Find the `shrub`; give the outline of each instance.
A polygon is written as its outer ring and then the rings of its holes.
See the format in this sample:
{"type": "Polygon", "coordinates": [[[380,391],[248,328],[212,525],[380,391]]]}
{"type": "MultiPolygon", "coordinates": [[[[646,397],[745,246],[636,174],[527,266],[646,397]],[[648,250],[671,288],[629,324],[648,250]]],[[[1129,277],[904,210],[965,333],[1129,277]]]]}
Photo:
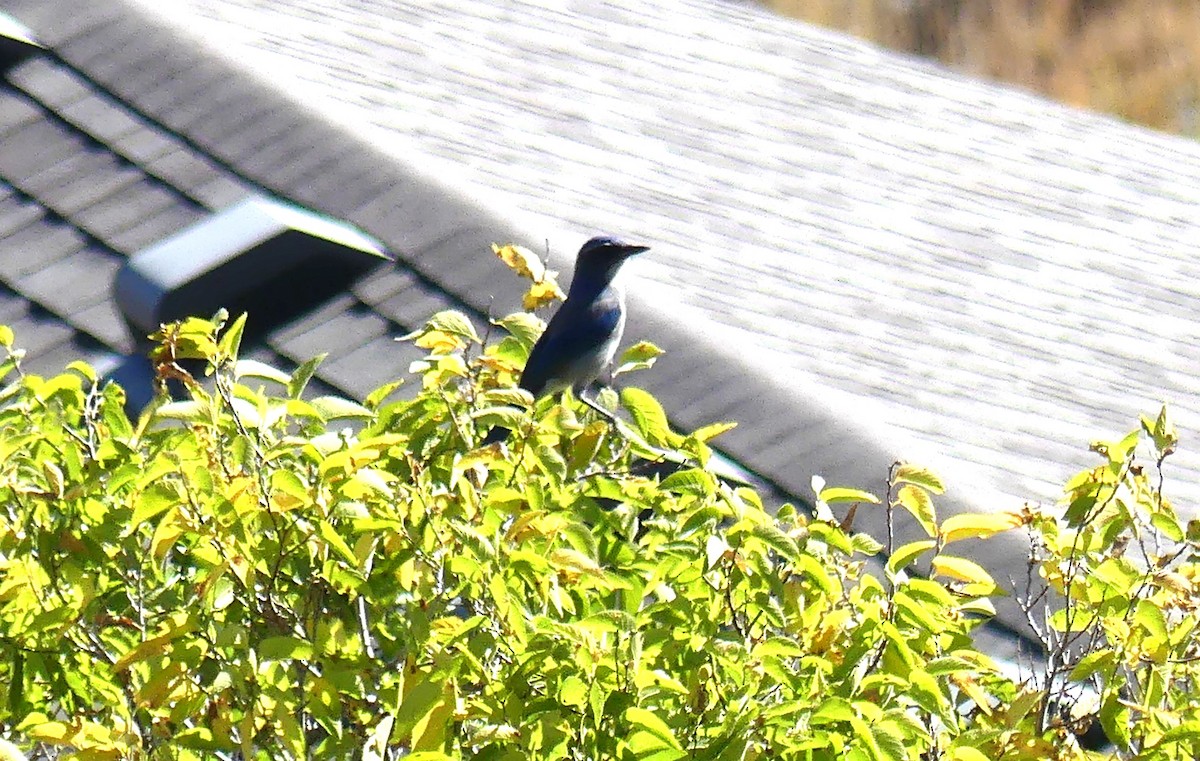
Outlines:
{"type": "MultiPolygon", "coordinates": [[[[633,387],[601,398],[633,423],[610,423],[568,398],[537,402],[510,386],[538,326],[528,315],[501,320],[509,334],[486,349],[464,315],[442,312],[411,338],[427,350],[412,398],[395,400],[393,383],[358,401],[304,396],[319,359],[289,374],[237,356],[243,321],[191,319],[162,329],[153,357],[161,381],[183,387],[179,400],[162,395],[133,422],[124,414],[122,390],[79,362],[52,379],[23,374],[10,331],[0,330],[8,384],[0,394],[0,682],[9,687],[0,711],[0,733],[37,752],[83,758],[454,758],[959,760],[1101,757],[1076,743],[1088,698],[1120,758],[1194,758],[1200,748],[1197,678],[1197,524],[1180,525],[1155,478],[1134,457],[1138,434],[1097,447],[1105,462],[1069,482],[1067,511],[936,518],[938,478],[917,466],[895,464],[883,499],[849,487],[820,488],[816,517],[787,504],[769,512],[753,490],[724,481],[710,470],[708,441],[726,425],[679,435],[652,396],[633,387]],[[991,614],[996,585],[983,567],[950,551],[960,541],[1019,527],[1028,530],[1037,553],[1023,603],[1049,654],[1037,674],[1021,683],[974,647],[971,634],[991,614]],[[891,549],[852,529],[853,511],[870,509],[923,525],[929,539],[891,549]],[[662,480],[638,475],[638,460],[665,457],[682,464],[662,480]],[[501,422],[515,431],[508,444],[479,447],[483,432],[501,422]],[[866,560],[889,550],[883,574],[867,573],[866,560]],[[194,377],[187,360],[205,362],[207,379],[194,377]]],[[[1144,426],[1160,464],[1176,444],[1165,414],[1144,426]]],[[[655,350],[642,344],[626,355],[626,370],[652,365],[655,350]]]]}

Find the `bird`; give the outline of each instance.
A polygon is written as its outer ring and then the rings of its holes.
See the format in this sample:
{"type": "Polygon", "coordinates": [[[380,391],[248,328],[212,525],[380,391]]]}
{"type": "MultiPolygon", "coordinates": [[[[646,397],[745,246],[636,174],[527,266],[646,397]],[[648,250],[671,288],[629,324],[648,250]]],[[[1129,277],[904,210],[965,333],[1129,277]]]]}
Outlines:
{"type": "MultiPolygon", "coordinates": [[[[531,350],[519,382],[519,387],[529,392],[536,399],[569,389],[582,398],[582,392],[602,375],[612,362],[622,337],[626,317],[623,291],[614,280],[622,265],[630,258],[649,250],[648,246],[627,243],[615,237],[603,235],[590,238],[579,250],[571,283],[565,300],[531,350]]],[[[484,444],[505,440],[510,431],[498,425],[485,436],[484,444]]]]}

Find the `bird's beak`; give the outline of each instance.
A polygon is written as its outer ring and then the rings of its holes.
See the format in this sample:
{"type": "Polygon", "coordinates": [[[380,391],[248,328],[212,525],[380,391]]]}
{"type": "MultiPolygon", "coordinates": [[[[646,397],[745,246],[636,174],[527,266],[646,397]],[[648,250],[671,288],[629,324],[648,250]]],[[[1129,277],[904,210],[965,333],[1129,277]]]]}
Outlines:
{"type": "Polygon", "coordinates": [[[650,246],[629,244],[622,244],[621,248],[621,252],[625,257],[629,257],[643,253],[650,250],[650,246]]]}

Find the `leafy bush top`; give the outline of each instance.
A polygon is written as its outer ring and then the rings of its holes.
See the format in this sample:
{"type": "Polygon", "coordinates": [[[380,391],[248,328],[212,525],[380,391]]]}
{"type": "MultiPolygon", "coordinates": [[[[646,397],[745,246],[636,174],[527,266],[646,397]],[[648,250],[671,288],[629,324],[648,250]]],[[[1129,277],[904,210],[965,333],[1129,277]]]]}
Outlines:
{"type": "MultiPolygon", "coordinates": [[[[500,320],[507,335],[486,349],[465,316],[443,312],[411,338],[427,350],[413,398],[396,401],[392,383],[359,402],[303,394],[319,358],[290,374],[236,357],[243,323],[193,319],[162,329],[153,358],[162,380],[185,388],[181,400],[162,396],[134,422],[123,412],[123,391],[78,362],[53,379],[23,374],[10,331],[0,330],[7,386],[0,393],[0,660],[0,733],[41,754],[57,748],[78,758],[854,759],[863,761],[1079,758],[1193,759],[1200,748],[1197,523],[1183,526],[1135,455],[1138,434],[1097,447],[1105,461],[1068,483],[1066,511],[936,518],[937,477],[917,466],[896,464],[882,499],[852,488],[821,488],[816,519],[788,504],[769,512],[752,490],[722,481],[708,467],[708,440],[726,426],[678,435],[650,394],[631,387],[600,399],[633,422],[613,424],[568,399],[534,402],[511,382],[540,326],[529,314],[500,320]],[[985,569],[954,551],[957,543],[1021,526],[1036,552],[1021,600],[1047,650],[1020,682],[975,648],[970,633],[992,614],[990,598],[1002,593],[985,569]],[[852,531],[853,511],[870,509],[921,524],[929,538],[896,548],[852,531]],[[1096,717],[1114,746],[1105,755],[1082,749],[1076,737],[1096,717]],[[663,479],[639,475],[647,458],[683,463],[663,479]],[[508,444],[480,447],[483,432],[497,423],[514,429],[508,444]],[[865,560],[887,550],[883,577],[865,572],[865,560]],[[185,361],[205,361],[209,379],[196,379],[185,361]],[[851,505],[839,523],[830,510],[851,505]]],[[[1165,414],[1144,426],[1160,466],[1176,441],[1165,414]]],[[[656,350],[640,344],[625,356],[625,371],[652,365],[656,350]]]]}

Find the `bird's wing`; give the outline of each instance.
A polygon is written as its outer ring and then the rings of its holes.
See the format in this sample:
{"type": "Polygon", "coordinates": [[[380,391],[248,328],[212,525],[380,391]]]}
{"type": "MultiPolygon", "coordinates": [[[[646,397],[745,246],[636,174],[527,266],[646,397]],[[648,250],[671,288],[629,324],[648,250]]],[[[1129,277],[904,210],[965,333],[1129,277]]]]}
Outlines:
{"type": "Polygon", "coordinates": [[[574,377],[574,371],[588,355],[599,351],[619,327],[621,319],[620,304],[610,304],[606,299],[594,302],[585,309],[574,308],[570,302],[565,303],[553,317],[531,351],[521,378],[520,386],[536,397],[541,396],[552,383],[559,387],[570,386],[581,380],[593,380],[574,377]]]}

